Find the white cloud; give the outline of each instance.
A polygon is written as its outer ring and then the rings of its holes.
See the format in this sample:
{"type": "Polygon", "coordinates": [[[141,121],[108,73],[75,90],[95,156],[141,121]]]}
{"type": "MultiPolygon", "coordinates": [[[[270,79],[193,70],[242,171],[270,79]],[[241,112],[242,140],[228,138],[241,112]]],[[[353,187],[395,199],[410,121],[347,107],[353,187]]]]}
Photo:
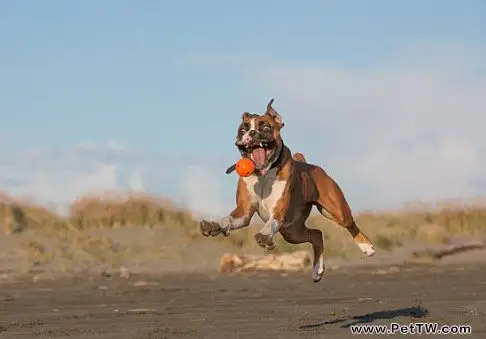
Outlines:
{"type": "Polygon", "coordinates": [[[140,168],[136,168],[130,175],[128,179],[128,183],[130,188],[132,191],[141,192],[146,192],[146,187],[144,183],[144,176],[140,168]]]}
{"type": "MultiPolygon", "coordinates": [[[[222,211],[218,177],[211,178],[208,174],[215,173],[215,169],[209,169],[197,155],[192,158],[164,154],[150,153],[140,150],[129,149],[116,140],[105,143],[84,142],[71,148],[36,148],[25,150],[13,150],[8,147],[8,142],[0,145],[0,186],[4,191],[17,197],[27,198],[62,213],[66,212],[69,205],[75,198],[88,194],[99,194],[103,192],[117,190],[126,191],[147,192],[169,198],[176,202],[182,202],[204,215],[214,216],[222,211]]],[[[211,157],[205,157],[209,167],[219,166],[219,162],[211,157]]]]}
{"type": "Polygon", "coordinates": [[[91,141],[87,141],[79,143],[76,147],[76,148],[84,150],[106,150],[119,151],[123,151],[127,150],[127,147],[121,142],[117,140],[111,139],[110,138],[107,142],[102,144],[91,141]]]}
{"type": "Polygon", "coordinates": [[[120,147],[113,148],[113,142],[106,145],[87,142],[70,149],[50,148],[38,148],[27,150],[18,150],[14,152],[4,145],[1,149],[0,160],[0,186],[7,192],[16,196],[24,197],[42,204],[61,212],[65,212],[69,203],[81,195],[92,194],[119,189],[129,189],[142,190],[144,186],[144,181],[138,168],[130,162],[130,154],[123,152],[120,147]]]}
{"type": "Polygon", "coordinates": [[[350,67],[336,63],[279,62],[275,60],[256,64],[251,59],[242,75],[248,88],[265,94],[264,98],[275,97],[275,106],[287,123],[284,132],[285,139],[293,151],[304,151],[310,161],[323,165],[340,183],[353,206],[358,209],[396,207],[407,201],[419,199],[426,201],[473,196],[486,193],[486,138],[484,133],[486,100],[486,47],[455,43],[437,46],[421,44],[406,46],[385,62],[361,67],[350,67]]]}
{"type": "Polygon", "coordinates": [[[126,146],[118,140],[110,139],[107,143],[107,148],[110,149],[117,151],[122,151],[126,150],[126,146]]]}
{"type": "Polygon", "coordinates": [[[225,215],[229,212],[225,209],[225,205],[221,198],[221,186],[217,176],[214,175],[214,170],[206,166],[198,165],[188,167],[185,174],[181,181],[182,193],[182,200],[185,207],[189,209],[198,217],[220,218],[224,213],[225,215]]]}
{"type": "MultiPolygon", "coordinates": [[[[16,196],[27,198],[55,209],[59,212],[65,212],[66,208],[71,201],[82,195],[116,189],[124,185],[120,181],[120,164],[115,162],[106,162],[97,154],[86,153],[86,148],[81,151],[77,148],[68,150],[50,149],[33,149],[22,152],[18,150],[14,153],[5,147],[0,156],[0,185],[7,192],[16,196]]],[[[84,148],[89,147],[85,144],[84,148]]]]}

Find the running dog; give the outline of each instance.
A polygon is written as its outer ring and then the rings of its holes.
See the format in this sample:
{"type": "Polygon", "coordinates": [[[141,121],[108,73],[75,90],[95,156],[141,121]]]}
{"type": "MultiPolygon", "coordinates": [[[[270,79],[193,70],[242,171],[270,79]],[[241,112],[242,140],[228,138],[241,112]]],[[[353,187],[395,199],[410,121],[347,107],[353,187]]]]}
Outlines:
{"type": "MultiPolygon", "coordinates": [[[[284,125],[281,117],[272,106],[275,99],[271,99],[263,115],[243,112],[238,130],[235,144],[242,156],[250,158],[255,164],[255,171],[251,176],[239,178],[236,191],[236,208],[228,215],[217,222],[203,220],[200,224],[200,232],[205,236],[229,235],[232,230],[240,229],[248,226],[255,211],[266,224],[253,237],[261,247],[271,250],[275,248],[274,238],[277,233],[281,234],[285,241],[292,244],[311,243],[313,250],[313,265],[312,278],[314,282],[320,281],[325,271],[323,252],[323,236],[320,230],[308,228],[305,224],[313,206],[323,215],[348,230],[355,243],[365,255],[372,256],[375,252],[373,244],[355,223],[351,210],[340,187],[321,167],[307,163],[303,154],[297,153],[292,156],[290,150],[284,143],[280,133],[284,125]]],[[[231,173],[235,168],[234,164],[225,173],[231,173]]]]}

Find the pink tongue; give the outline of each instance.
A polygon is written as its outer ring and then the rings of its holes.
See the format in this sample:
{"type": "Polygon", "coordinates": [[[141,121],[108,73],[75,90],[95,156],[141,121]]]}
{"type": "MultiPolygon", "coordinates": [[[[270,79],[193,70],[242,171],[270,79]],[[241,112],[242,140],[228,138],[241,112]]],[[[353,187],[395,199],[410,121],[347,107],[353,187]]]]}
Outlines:
{"type": "Polygon", "coordinates": [[[266,157],[266,152],[264,148],[258,148],[252,151],[252,159],[257,167],[261,167],[265,165],[266,157]]]}

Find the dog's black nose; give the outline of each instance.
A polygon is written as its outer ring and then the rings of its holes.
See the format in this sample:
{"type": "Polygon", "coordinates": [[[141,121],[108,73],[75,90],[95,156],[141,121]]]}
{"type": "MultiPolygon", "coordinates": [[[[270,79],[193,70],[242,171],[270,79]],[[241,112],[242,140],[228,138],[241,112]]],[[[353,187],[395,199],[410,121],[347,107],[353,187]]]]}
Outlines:
{"type": "Polygon", "coordinates": [[[249,136],[253,138],[254,137],[256,136],[257,132],[256,130],[253,130],[249,131],[249,136]]]}

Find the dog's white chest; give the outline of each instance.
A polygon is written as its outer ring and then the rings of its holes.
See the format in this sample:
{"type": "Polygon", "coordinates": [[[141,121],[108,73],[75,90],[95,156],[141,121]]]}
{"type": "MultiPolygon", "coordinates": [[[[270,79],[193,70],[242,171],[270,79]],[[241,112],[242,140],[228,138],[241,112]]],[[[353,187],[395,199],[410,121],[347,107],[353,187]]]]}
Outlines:
{"type": "Polygon", "coordinates": [[[288,181],[278,180],[276,172],[276,168],[268,171],[266,175],[258,177],[254,175],[242,178],[245,182],[253,203],[257,208],[258,213],[264,222],[268,221],[273,215],[275,206],[282,196],[288,181]]]}

